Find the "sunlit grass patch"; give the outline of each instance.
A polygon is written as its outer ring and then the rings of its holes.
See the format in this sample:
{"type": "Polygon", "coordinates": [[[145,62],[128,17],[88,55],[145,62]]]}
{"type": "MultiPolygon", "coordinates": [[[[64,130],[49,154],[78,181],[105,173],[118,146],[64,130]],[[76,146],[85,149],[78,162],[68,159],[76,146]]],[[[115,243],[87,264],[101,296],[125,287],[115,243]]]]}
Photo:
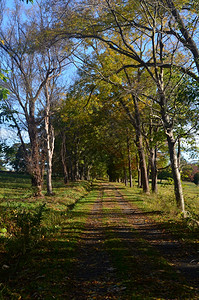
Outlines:
{"type": "MultiPolygon", "coordinates": [[[[158,184],[158,194],[151,193],[150,195],[143,194],[142,189],[136,188],[138,187],[134,185],[131,189],[130,187],[126,187],[122,184],[117,183],[116,186],[120,188],[121,193],[124,194],[127,200],[135,204],[139,207],[145,210],[150,211],[159,212],[159,216],[157,213],[155,217],[163,219],[179,220],[183,219],[182,218],[181,212],[177,207],[174,193],[174,189],[173,185],[158,184]]],[[[199,189],[194,183],[188,182],[183,182],[183,187],[185,202],[185,209],[189,211],[192,215],[197,215],[199,211],[199,189]]]]}

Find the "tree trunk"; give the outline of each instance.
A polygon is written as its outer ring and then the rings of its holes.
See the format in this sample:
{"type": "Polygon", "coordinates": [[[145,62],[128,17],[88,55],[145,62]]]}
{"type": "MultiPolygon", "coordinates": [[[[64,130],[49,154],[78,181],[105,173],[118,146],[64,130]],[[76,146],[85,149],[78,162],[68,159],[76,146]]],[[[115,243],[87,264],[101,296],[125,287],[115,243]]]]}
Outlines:
{"type": "Polygon", "coordinates": [[[54,143],[55,139],[54,134],[54,129],[50,121],[50,97],[48,89],[48,82],[47,80],[45,87],[46,104],[45,115],[45,128],[46,138],[47,156],[47,193],[48,195],[52,195],[53,194],[52,187],[52,161],[54,149],[54,143]]]}
{"type": "Polygon", "coordinates": [[[129,137],[127,132],[127,145],[128,157],[128,161],[129,175],[130,187],[132,187],[132,173],[131,158],[130,143],[129,137]]]}
{"type": "Polygon", "coordinates": [[[54,148],[54,139],[55,141],[54,134],[54,130],[51,124],[46,125],[49,126],[49,130],[47,136],[47,193],[48,195],[52,195],[53,194],[52,185],[52,163],[54,148]]]}
{"type": "Polygon", "coordinates": [[[75,154],[74,172],[74,181],[79,180],[80,179],[79,168],[79,163],[77,158],[75,154]]]}
{"type": "Polygon", "coordinates": [[[151,172],[151,176],[152,184],[151,182],[152,191],[153,193],[157,193],[157,149],[156,147],[150,150],[150,156],[151,172]]]}
{"type": "Polygon", "coordinates": [[[178,140],[178,150],[177,154],[178,164],[179,172],[181,169],[181,160],[180,162],[181,158],[181,141],[179,137],[178,140]]]}
{"type": "Polygon", "coordinates": [[[194,39],[190,33],[188,28],[182,18],[173,1],[171,0],[166,0],[166,2],[171,11],[171,13],[175,19],[178,25],[182,35],[184,38],[184,39],[180,37],[181,36],[176,34],[177,38],[184,44],[185,48],[187,48],[192,52],[197,69],[199,75],[199,53],[198,44],[195,43],[194,39]]]}
{"type": "Polygon", "coordinates": [[[132,93],[132,97],[134,102],[134,106],[135,112],[134,110],[134,115],[132,115],[127,106],[121,98],[120,101],[128,116],[130,121],[134,127],[135,128],[136,136],[136,146],[138,150],[138,154],[140,163],[140,167],[142,183],[143,192],[148,193],[149,193],[149,186],[147,172],[146,162],[142,136],[141,123],[140,114],[137,99],[132,93]]]}
{"type": "Polygon", "coordinates": [[[141,124],[140,113],[137,99],[133,94],[132,96],[134,103],[135,112],[134,113],[135,122],[136,138],[136,143],[138,151],[139,158],[140,162],[141,176],[143,191],[143,192],[148,193],[149,193],[149,184],[148,179],[146,162],[144,149],[143,144],[142,132],[141,128],[141,124]]]}
{"type": "Polygon", "coordinates": [[[185,209],[183,193],[181,181],[181,179],[179,167],[177,154],[175,148],[176,141],[175,140],[173,130],[173,124],[170,120],[169,116],[167,112],[167,101],[164,92],[163,88],[161,88],[160,90],[159,88],[160,103],[162,120],[164,125],[165,132],[167,137],[168,148],[169,148],[170,161],[174,183],[174,189],[177,207],[180,208],[184,215],[185,215],[185,209]]]}
{"type": "Polygon", "coordinates": [[[62,136],[61,152],[61,159],[63,168],[64,178],[64,183],[67,184],[68,182],[69,177],[68,172],[67,166],[66,163],[66,138],[64,132],[62,136]]]}
{"type": "Polygon", "coordinates": [[[143,145],[142,136],[138,131],[136,134],[136,143],[138,151],[139,160],[140,164],[141,180],[142,184],[143,192],[148,193],[149,193],[149,185],[148,181],[147,170],[145,156],[143,145]]]}
{"type": "Polygon", "coordinates": [[[142,188],[141,175],[140,164],[138,156],[136,154],[137,165],[138,179],[138,186],[137,184],[138,188],[142,188]]]}
{"type": "Polygon", "coordinates": [[[32,179],[32,186],[34,190],[34,196],[42,196],[42,178],[40,166],[40,157],[38,140],[38,136],[37,129],[34,117],[32,117],[34,116],[30,117],[28,127],[30,140],[31,146],[31,154],[30,163],[28,167],[29,170],[28,170],[31,175],[32,179]]]}
{"type": "Polygon", "coordinates": [[[181,209],[183,213],[185,213],[185,209],[183,193],[181,181],[180,170],[179,170],[177,154],[175,148],[175,140],[174,140],[172,132],[169,132],[171,133],[167,135],[168,146],[169,148],[170,160],[174,182],[174,188],[177,206],[181,209]]]}
{"type": "MultiPolygon", "coordinates": [[[[46,151],[44,150],[42,150],[40,156],[40,166],[42,181],[42,190],[43,188],[43,180],[45,172],[45,168],[46,156],[46,151]]],[[[41,149],[45,149],[45,147],[41,147],[41,149]]]]}
{"type": "Polygon", "coordinates": [[[124,180],[125,186],[127,186],[128,178],[127,177],[127,173],[125,165],[124,167],[124,180]]]}

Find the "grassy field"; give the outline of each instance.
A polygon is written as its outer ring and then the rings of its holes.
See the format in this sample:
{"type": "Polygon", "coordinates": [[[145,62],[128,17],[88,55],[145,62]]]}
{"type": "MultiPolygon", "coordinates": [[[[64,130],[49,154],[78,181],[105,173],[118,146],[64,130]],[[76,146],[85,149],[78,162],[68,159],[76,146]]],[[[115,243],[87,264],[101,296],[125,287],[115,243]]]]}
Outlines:
{"type": "MultiPolygon", "coordinates": [[[[166,214],[168,219],[168,215],[172,218],[176,219],[176,216],[180,216],[179,212],[176,208],[176,204],[175,200],[174,191],[173,185],[169,185],[165,183],[161,183],[163,184],[158,184],[158,194],[156,195],[151,195],[145,198],[143,202],[143,206],[154,209],[161,210],[164,216],[164,214],[166,214]]],[[[183,188],[185,204],[185,210],[189,211],[193,216],[198,216],[199,219],[199,187],[194,184],[195,183],[189,182],[183,182],[183,188]]]]}
{"type": "Polygon", "coordinates": [[[62,178],[57,178],[53,180],[54,192],[54,196],[45,196],[45,189],[43,192],[44,196],[40,198],[35,198],[32,196],[31,181],[28,175],[2,172],[4,173],[0,173],[0,236],[1,242],[0,247],[0,251],[8,251],[12,257],[24,253],[35,244],[46,236],[58,230],[62,221],[63,217],[75,204],[78,200],[87,195],[90,189],[90,182],[78,182],[65,185],[62,178]]]}

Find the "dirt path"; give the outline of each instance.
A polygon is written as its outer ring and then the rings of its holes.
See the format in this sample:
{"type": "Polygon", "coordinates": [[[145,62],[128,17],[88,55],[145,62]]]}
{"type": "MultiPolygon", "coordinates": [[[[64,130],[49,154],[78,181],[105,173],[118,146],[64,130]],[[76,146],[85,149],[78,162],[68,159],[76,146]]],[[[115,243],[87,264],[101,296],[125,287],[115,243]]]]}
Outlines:
{"type": "Polygon", "coordinates": [[[71,299],[119,299],[122,295],[122,290],[125,289],[118,280],[116,276],[115,269],[112,264],[110,256],[104,247],[105,237],[104,225],[102,221],[103,219],[103,197],[104,189],[102,186],[99,197],[94,204],[91,212],[86,222],[86,227],[83,234],[82,234],[78,244],[78,256],[76,260],[75,270],[72,276],[72,282],[71,299]]]}
{"type": "Polygon", "coordinates": [[[181,252],[181,244],[169,234],[161,230],[142,212],[135,206],[124,199],[119,190],[109,184],[103,184],[100,189],[100,193],[98,198],[94,205],[86,223],[86,227],[78,243],[78,254],[72,275],[70,299],[199,299],[198,288],[198,278],[199,266],[191,262],[191,254],[186,255],[186,250],[181,252]]]}

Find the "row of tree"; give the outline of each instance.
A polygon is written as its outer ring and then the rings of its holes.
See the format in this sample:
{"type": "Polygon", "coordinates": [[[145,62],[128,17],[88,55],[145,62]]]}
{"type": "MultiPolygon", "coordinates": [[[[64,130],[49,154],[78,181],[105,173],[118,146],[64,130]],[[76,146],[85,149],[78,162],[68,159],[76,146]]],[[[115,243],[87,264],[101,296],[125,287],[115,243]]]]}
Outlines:
{"type": "Polygon", "coordinates": [[[0,46],[3,57],[1,69],[10,69],[5,87],[9,89],[11,95],[2,102],[2,113],[17,130],[24,153],[28,170],[32,177],[37,196],[41,194],[43,174],[46,164],[48,183],[48,194],[52,193],[51,181],[53,152],[59,153],[54,160],[57,169],[61,161],[66,183],[70,179],[74,180],[94,176],[107,172],[112,181],[122,177],[126,182],[128,176],[131,185],[135,165],[139,172],[138,181],[144,192],[149,193],[149,176],[151,177],[153,193],[157,191],[157,177],[158,167],[163,167],[162,161],[169,155],[177,204],[185,214],[184,202],[180,172],[180,152],[182,139],[192,140],[198,131],[198,115],[199,53],[197,36],[198,32],[198,5],[197,1],[166,0],[140,1],[104,0],[96,1],[91,0],[65,1],[37,1],[23,16],[19,3],[14,9],[7,25],[2,21],[0,36],[1,41],[0,46]],[[66,68],[72,72],[71,63],[79,69],[77,77],[70,89],[66,89],[66,68]],[[28,152],[22,135],[23,130],[28,131],[31,149],[28,152]]]}

